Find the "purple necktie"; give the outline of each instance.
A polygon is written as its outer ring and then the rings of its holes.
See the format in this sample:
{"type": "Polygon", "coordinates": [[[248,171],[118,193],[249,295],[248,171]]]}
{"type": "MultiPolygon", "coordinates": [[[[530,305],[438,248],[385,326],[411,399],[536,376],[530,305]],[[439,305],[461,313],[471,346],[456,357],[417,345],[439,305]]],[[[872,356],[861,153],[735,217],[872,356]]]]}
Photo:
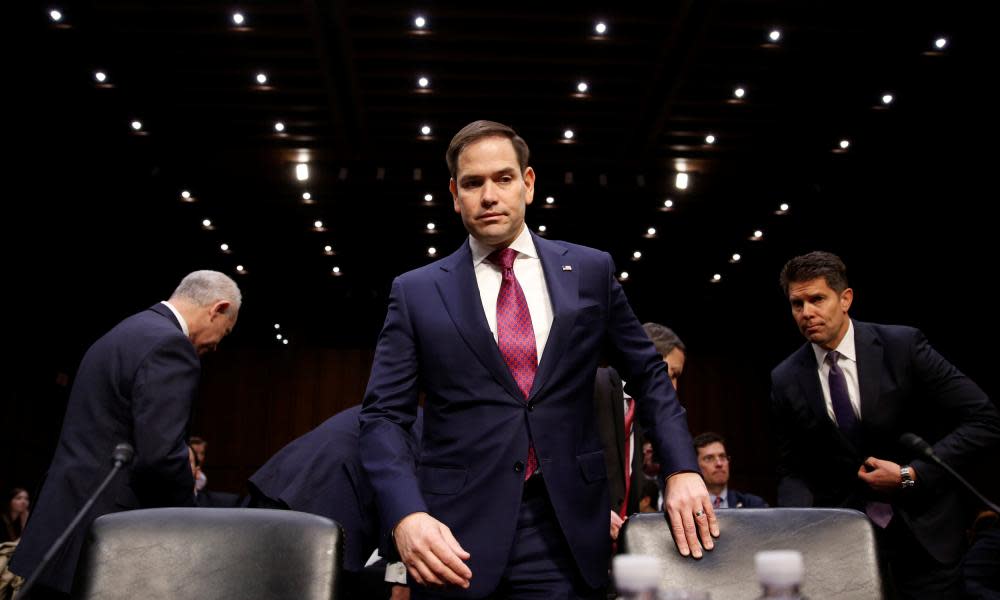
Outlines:
{"type": "MultiPolygon", "coordinates": [[[[494,252],[487,258],[502,269],[502,281],[497,300],[497,336],[499,349],[525,399],[529,396],[537,369],[537,348],[530,314],[524,293],[514,274],[513,265],[517,252],[509,247],[494,252]]],[[[538,464],[533,445],[529,440],[528,456],[525,471],[525,481],[537,470],[538,464]]]]}
{"type": "Polygon", "coordinates": [[[828,379],[832,407],[837,424],[846,437],[854,443],[858,443],[858,421],[851,403],[846,380],[843,370],[836,364],[841,354],[836,351],[832,351],[827,354],[826,359],[830,367],[828,379]]]}
{"type": "MultiPolygon", "coordinates": [[[[836,351],[832,351],[827,354],[827,361],[830,365],[829,382],[831,401],[837,423],[843,433],[856,445],[860,442],[859,437],[859,423],[850,401],[846,380],[843,370],[836,364],[841,354],[836,351]]],[[[885,502],[869,501],[865,507],[865,511],[874,524],[883,529],[888,525],[894,515],[891,505],[885,502]]]]}

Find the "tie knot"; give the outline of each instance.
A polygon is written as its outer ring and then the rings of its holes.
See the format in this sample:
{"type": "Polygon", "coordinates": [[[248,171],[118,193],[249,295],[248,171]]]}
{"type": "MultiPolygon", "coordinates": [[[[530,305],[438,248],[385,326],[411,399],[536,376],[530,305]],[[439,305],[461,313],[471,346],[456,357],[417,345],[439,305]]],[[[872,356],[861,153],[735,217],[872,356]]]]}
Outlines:
{"type": "Polygon", "coordinates": [[[836,367],[838,361],[840,356],[839,352],[834,350],[829,352],[826,357],[827,362],[829,362],[831,366],[836,367]]]}
{"type": "Polygon", "coordinates": [[[511,269],[518,252],[511,248],[508,247],[496,250],[488,256],[488,260],[506,270],[511,269]]]}

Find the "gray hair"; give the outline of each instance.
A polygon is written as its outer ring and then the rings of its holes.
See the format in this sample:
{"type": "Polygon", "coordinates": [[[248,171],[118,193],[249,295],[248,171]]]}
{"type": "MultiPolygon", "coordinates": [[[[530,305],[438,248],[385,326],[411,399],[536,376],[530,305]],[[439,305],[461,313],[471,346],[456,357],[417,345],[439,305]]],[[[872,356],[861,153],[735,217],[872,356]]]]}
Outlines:
{"type": "Polygon", "coordinates": [[[659,354],[664,357],[668,355],[673,349],[677,348],[682,352],[686,353],[686,348],[684,344],[676,334],[669,328],[660,324],[649,322],[643,324],[643,328],[648,336],[653,342],[656,349],[659,354]]]}
{"type": "Polygon", "coordinates": [[[206,306],[221,300],[229,301],[236,312],[240,309],[242,297],[241,293],[235,281],[228,276],[220,272],[209,270],[200,270],[191,273],[184,277],[170,298],[182,298],[192,302],[198,306],[206,306]]]}

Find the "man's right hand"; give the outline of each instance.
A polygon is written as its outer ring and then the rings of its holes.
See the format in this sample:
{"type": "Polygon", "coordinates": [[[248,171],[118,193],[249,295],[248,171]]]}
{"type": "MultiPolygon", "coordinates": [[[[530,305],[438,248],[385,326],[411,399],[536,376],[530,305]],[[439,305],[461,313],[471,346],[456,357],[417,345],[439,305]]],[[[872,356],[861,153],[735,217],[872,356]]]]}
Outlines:
{"type": "Polygon", "coordinates": [[[464,562],[470,558],[470,554],[463,549],[453,535],[448,527],[425,512],[418,512],[406,516],[397,525],[393,533],[395,542],[403,563],[407,566],[409,575],[419,584],[427,586],[436,586],[453,585],[465,588],[469,588],[472,572],[464,562]]]}

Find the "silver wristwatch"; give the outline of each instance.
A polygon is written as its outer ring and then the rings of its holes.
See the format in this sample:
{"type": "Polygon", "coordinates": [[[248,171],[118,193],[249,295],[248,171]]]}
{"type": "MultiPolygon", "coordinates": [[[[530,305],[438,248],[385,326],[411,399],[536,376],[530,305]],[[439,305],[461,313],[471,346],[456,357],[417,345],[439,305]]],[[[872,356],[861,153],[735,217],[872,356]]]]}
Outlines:
{"type": "Polygon", "coordinates": [[[910,466],[907,465],[900,468],[901,483],[901,487],[905,489],[913,487],[915,485],[915,481],[912,477],[911,470],[910,466]]]}

